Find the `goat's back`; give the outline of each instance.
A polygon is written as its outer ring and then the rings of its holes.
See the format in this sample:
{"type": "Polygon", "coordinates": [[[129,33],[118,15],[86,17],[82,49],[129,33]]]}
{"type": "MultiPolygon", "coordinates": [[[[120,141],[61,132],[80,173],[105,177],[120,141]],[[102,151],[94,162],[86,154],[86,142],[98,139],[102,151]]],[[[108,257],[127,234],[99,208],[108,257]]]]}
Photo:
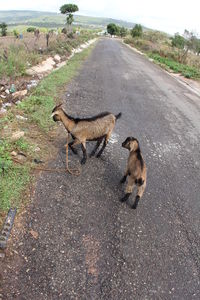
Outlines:
{"type": "Polygon", "coordinates": [[[110,114],[104,115],[102,114],[101,116],[96,118],[97,119],[92,118],[90,119],[81,120],[77,123],[73,129],[72,134],[77,138],[81,140],[95,140],[108,134],[111,133],[115,125],[116,118],[113,114],[109,113],[110,114]]]}

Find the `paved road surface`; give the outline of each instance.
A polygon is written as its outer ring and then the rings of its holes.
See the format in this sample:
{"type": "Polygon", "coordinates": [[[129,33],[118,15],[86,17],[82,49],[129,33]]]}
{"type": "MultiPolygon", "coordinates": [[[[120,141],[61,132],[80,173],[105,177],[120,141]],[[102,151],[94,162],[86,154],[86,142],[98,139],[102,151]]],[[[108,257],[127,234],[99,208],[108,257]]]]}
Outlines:
{"type": "MultiPolygon", "coordinates": [[[[34,200],[27,218],[27,233],[30,228],[40,233],[37,241],[28,232],[22,239],[23,244],[18,245],[17,251],[25,256],[25,260],[16,263],[16,270],[7,270],[9,279],[5,285],[7,292],[6,299],[27,299],[32,300],[55,299],[107,299],[111,300],[148,299],[200,299],[200,238],[199,234],[200,224],[200,152],[199,148],[200,126],[200,98],[158,67],[116,40],[104,39],[99,41],[91,56],[85,63],[80,73],[68,87],[65,105],[67,113],[78,116],[89,116],[106,110],[116,113],[122,111],[122,117],[117,123],[114,134],[101,159],[91,158],[83,168],[81,176],[77,178],[64,174],[42,174],[38,183],[34,200]],[[120,203],[119,199],[123,194],[123,188],[119,183],[124,170],[128,153],[121,146],[122,141],[130,135],[138,138],[148,167],[147,190],[136,211],[131,209],[128,203],[120,203]]],[[[64,156],[63,148],[64,139],[60,138],[59,155],[51,165],[57,167],[63,166],[64,156]]],[[[70,153],[70,159],[76,163],[79,158],[70,153]]],[[[90,152],[93,146],[90,142],[87,148],[90,152]]]]}

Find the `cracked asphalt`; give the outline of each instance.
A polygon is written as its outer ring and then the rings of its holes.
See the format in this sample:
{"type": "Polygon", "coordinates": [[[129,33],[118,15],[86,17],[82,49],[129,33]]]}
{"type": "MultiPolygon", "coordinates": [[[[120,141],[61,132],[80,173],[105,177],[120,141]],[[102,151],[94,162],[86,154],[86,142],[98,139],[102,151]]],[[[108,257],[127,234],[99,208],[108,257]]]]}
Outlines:
{"type": "MultiPolygon", "coordinates": [[[[92,53],[84,64],[79,74],[68,86],[64,104],[66,112],[74,116],[91,116],[102,111],[122,112],[122,118],[118,120],[111,140],[100,159],[94,158],[88,160],[79,177],[74,177],[68,174],[56,173],[41,173],[26,221],[26,230],[16,247],[16,258],[10,263],[11,267],[4,270],[3,279],[4,288],[3,293],[5,299],[27,299],[32,300],[55,299],[107,299],[111,300],[148,299],[200,299],[200,220],[199,216],[200,208],[200,153],[199,148],[200,126],[200,98],[178,82],[159,67],[115,39],[102,39],[97,44],[92,53]],[[129,203],[120,203],[119,199],[123,194],[124,187],[119,182],[123,174],[129,152],[121,147],[121,143],[128,135],[138,138],[147,167],[147,189],[136,210],[131,209],[129,203]],[[31,229],[39,233],[38,239],[34,239],[29,232],[31,229]]],[[[51,167],[62,168],[65,158],[64,148],[65,138],[64,131],[61,127],[57,146],[59,150],[58,156],[50,163],[51,167]]],[[[78,157],[70,152],[70,164],[77,165],[82,154],[80,150],[78,157]]],[[[87,145],[88,153],[94,147],[92,142],[87,145]]]]}

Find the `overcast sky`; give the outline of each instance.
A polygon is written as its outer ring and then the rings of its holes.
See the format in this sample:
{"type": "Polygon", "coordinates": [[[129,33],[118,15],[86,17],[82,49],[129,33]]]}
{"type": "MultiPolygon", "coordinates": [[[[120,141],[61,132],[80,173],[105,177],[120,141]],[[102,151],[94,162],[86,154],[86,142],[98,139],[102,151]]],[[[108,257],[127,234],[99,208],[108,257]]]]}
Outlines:
{"type": "Polygon", "coordinates": [[[140,23],[151,28],[165,31],[172,34],[176,32],[183,33],[184,29],[192,30],[198,32],[200,35],[200,0],[168,0],[164,1],[160,0],[68,0],[32,0],[34,1],[20,0],[15,1],[11,0],[0,0],[0,10],[8,10],[12,9],[17,10],[33,10],[46,11],[59,12],[60,6],[66,3],[73,3],[78,5],[79,9],[79,14],[92,16],[109,17],[130,21],[136,23],[140,23]]]}

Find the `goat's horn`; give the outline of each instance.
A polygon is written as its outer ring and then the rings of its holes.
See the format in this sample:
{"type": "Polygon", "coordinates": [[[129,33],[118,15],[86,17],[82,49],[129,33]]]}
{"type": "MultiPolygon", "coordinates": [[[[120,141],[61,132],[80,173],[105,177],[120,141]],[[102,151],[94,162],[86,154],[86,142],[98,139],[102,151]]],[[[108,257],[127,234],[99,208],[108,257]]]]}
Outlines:
{"type": "Polygon", "coordinates": [[[51,115],[51,118],[57,113],[55,112],[54,111],[51,115]]]}

